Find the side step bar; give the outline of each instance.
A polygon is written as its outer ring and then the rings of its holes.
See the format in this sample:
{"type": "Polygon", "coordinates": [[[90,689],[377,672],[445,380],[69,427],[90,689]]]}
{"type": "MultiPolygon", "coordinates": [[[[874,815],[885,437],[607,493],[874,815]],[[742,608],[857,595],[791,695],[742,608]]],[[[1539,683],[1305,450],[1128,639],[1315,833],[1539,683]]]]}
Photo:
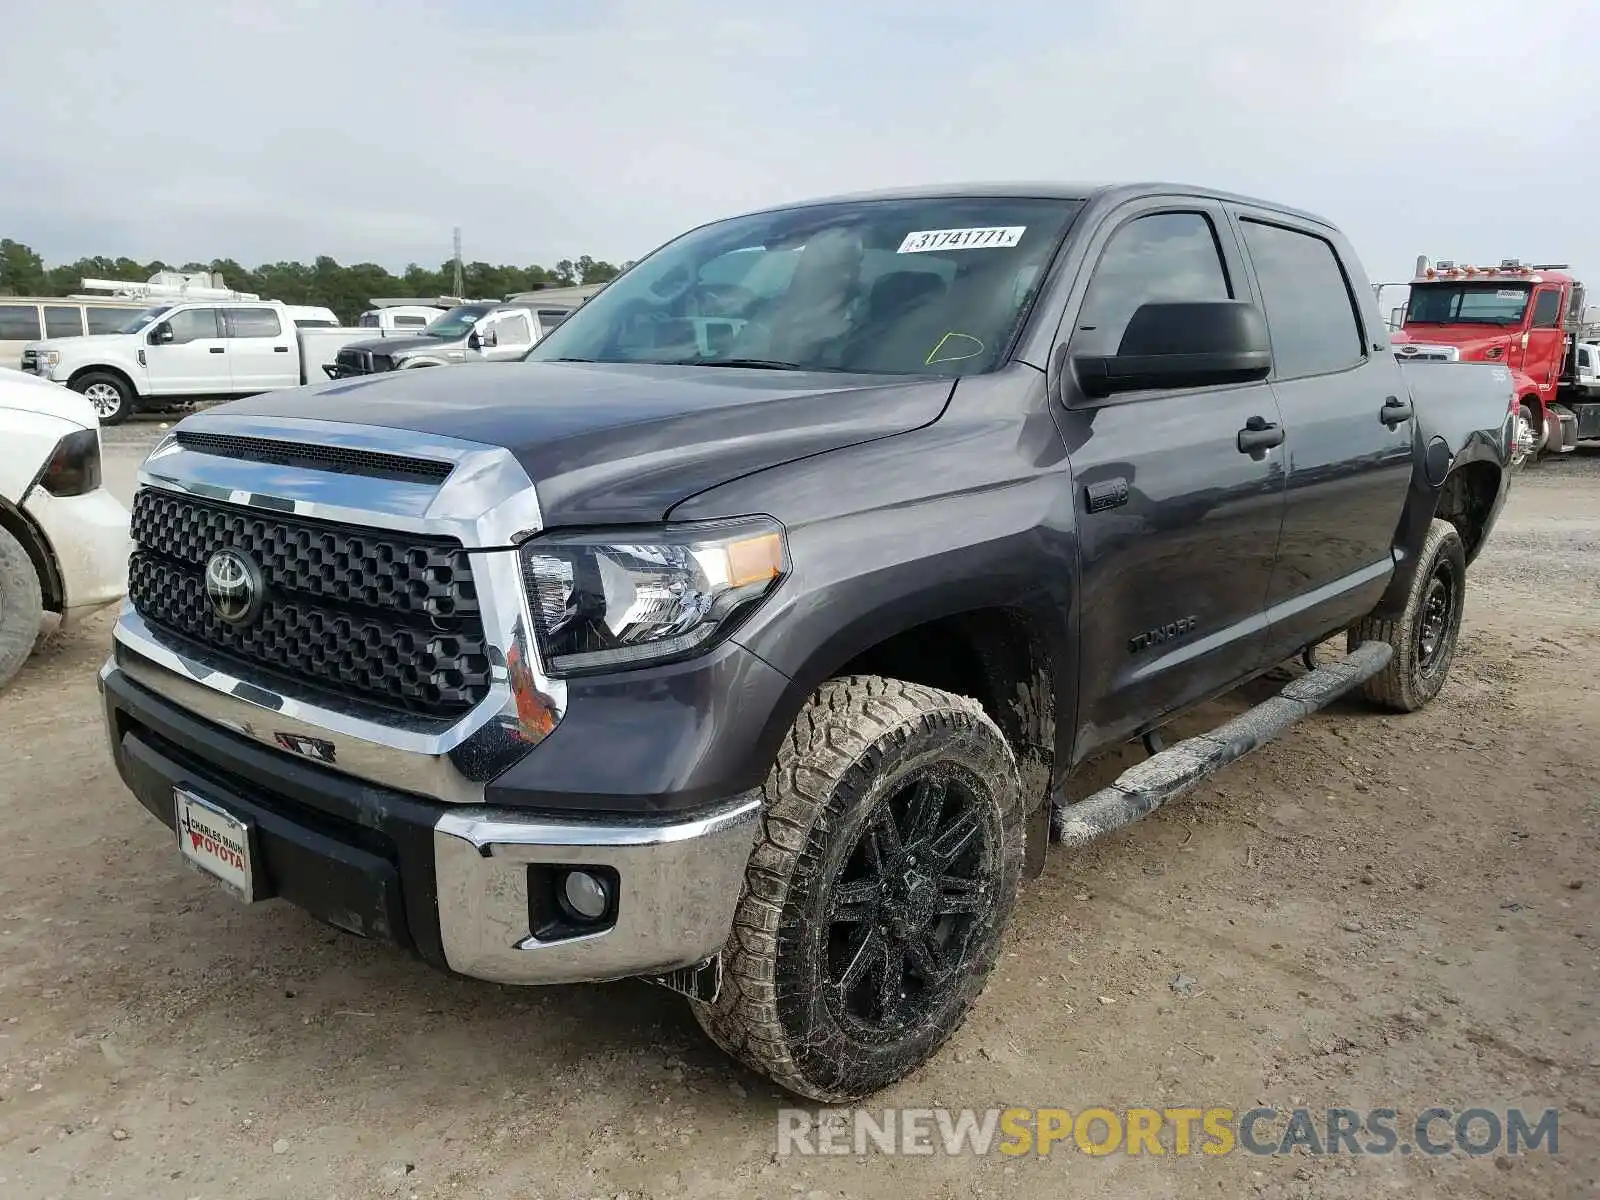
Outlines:
{"type": "Polygon", "coordinates": [[[1079,802],[1055,807],[1053,825],[1057,842],[1077,848],[1148,815],[1162,805],[1185,794],[1225,766],[1281,735],[1290,727],[1381,672],[1388,664],[1394,651],[1386,642],[1366,641],[1343,659],[1329,663],[1291,682],[1281,693],[1209,732],[1170,746],[1121,773],[1115,782],[1079,802]]]}

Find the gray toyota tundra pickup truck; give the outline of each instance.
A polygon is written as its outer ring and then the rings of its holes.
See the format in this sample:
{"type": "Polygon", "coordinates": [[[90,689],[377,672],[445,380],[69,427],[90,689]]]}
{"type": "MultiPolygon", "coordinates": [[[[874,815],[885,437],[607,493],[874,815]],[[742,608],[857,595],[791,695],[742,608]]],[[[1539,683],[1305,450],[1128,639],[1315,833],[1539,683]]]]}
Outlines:
{"type": "Polygon", "coordinates": [[[1144,814],[1345,692],[1403,713],[1438,693],[1457,645],[1466,575],[1503,506],[1515,418],[1509,374],[1494,364],[1397,364],[1356,255],[1327,221],[1264,202],[1187,187],[1014,185],[893,192],[792,205],[700,226],[639,262],[516,363],[354,378],[241,401],[184,419],[141,467],[128,595],[101,678],[110,748],[126,785],[174,834],[181,856],[248,901],[282,898],[349,932],[393,942],[439,968],[487,980],[538,985],[642,977],[683,992],[715,1042],[796,1093],[833,1102],[867,1095],[933,1056],[980,997],[1024,878],[1036,875],[1052,839],[1070,849],[1144,814]],[[1161,731],[1179,714],[1299,656],[1307,663],[1279,695],[1209,733],[1164,747],[1161,731]],[[1097,752],[1141,737],[1152,755],[1089,796],[1074,769],[1097,752]],[[1339,633],[1344,647],[1318,666],[1314,648],[1339,633]]]}

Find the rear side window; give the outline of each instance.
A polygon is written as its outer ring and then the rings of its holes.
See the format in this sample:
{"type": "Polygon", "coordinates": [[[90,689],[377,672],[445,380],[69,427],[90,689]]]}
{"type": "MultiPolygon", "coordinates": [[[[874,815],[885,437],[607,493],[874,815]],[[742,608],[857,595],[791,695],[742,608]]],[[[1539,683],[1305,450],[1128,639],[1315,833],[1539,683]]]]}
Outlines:
{"type": "Polygon", "coordinates": [[[143,310],[138,308],[118,308],[90,307],[85,310],[88,334],[109,334],[121,332],[143,310]]]}
{"type": "Polygon", "coordinates": [[[547,332],[559,326],[569,315],[569,310],[538,310],[538,317],[541,328],[547,332]]]}
{"type": "Polygon", "coordinates": [[[393,320],[394,328],[424,328],[428,322],[424,317],[413,315],[398,315],[393,320]]]}
{"type": "Polygon", "coordinates": [[[1332,244],[1319,236],[1242,218],[1242,231],[1260,284],[1272,343],[1277,378],[1286,379],[1323,374],[1354,366],[1364,360],[1365,346],[1350,288],[1332,244]]]}
{"type": "Polygon", "coordinates": [[[34,305],[0,305],[0,340],[17,341],[39,340],[41,336],[38,308],[34,305]]]}
{"type": "Polygon", "coordinates": [[[80,336],[84,333],[82,310],[76,306],[48,305],[43,308],[46,337],[53,338],[57,337],[80,336]]]}
{"type": "Polygon", "coordinates": [[[1079,314],[1073,342],[1074,353],[1115,355],[1129,321],[1138,308],[1148,302],[1221,300],[1232,298],[1232,291],[1211,220],[1199,212],[1172,212],[1137,217],[1116,231],[1101,254],[1079,314]]]}
{"type": "Polygon", "coordinates": [[[1560,301],[1561,297],[1559,289],[1547,289],[1539,292],[1536,299],[1532,321],[1532,328],[1540,329],[1560,327],[1560,301]]]}
{"type": "Polygon", "coordinates": [[[282,330],[277,312],[270,309],[233,308],[226,310],[230,337],[238,338],[273,338],[279,336],[282,330]]]}

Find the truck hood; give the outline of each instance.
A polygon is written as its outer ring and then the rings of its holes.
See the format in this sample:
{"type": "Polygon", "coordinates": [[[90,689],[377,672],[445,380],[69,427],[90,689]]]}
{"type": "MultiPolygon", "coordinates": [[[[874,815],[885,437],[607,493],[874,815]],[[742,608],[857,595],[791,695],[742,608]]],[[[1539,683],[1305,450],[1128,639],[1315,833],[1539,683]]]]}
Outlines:
{"type": "Polygon", "coordinates": [[[480,365],[475,370],[419,370],[344,380],[239,400],[210,411],[252,417],[294,417],[407,430],[504,447],[515,455],[536,486],[546,526],[660,521],[676,503],[717,484],[804,457],[916,429],[939,419],[954,386],[946,379],[683,366],[518,362],[480,365]]]}
{"type": "Polygon", "coordinates": [[[61,384],[15,370],[0,370],[0,411],[10,410],[50,415],[84,428],[96,428],[98,419],[92,406],[85,398],[61,384]]]}
{"type": "Polygon", "coordinates": [[[461,349],[465,339],[448,339],[411,335],[386,337],[366,338],[348,343],[344,347],[394,356],[419,351],[444,351],[448,349],[461,349]]]}

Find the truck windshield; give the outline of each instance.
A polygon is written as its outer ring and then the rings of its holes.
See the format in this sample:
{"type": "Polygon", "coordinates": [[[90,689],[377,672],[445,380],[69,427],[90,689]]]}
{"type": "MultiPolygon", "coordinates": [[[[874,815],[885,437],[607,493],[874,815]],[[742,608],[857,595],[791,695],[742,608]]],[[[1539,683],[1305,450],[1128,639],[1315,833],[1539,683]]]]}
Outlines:
{"type": "Polygon", "coordinates": [[[528,354],[526,360],[743,366],[783,370],[960,375],[989,371],[999,362],[1043,279],[1047,266],[1082,204],[1075,200],[995,197],[946,197],[839,202],[761,213],[707,225],[680,237],[634,266],[575,311],[528,354]]]}
{"type": "Polygon", "coordinates": [[[450,340],[455,340],[466,336],[478,320],[492,309],[492,305],[463,305],[451,308],[420,331],[420,335],[450,340]]]}
{"type": "Polygon", "coordinates": [[[172,309],[172,304],[153,306],[141,311],[117,328],[116,332],[124,334],[136,333],[141,331],[153,322],[172,309]]]}
{"type": "Polygon", "coordinates": [[[1521,324],[1532,288],[1526,285],[1507,286],[1495,283],[1432,283],[1412,286],[1405,319],[1408,324],[1478,324],[1507,326],[1521,324]]]}

